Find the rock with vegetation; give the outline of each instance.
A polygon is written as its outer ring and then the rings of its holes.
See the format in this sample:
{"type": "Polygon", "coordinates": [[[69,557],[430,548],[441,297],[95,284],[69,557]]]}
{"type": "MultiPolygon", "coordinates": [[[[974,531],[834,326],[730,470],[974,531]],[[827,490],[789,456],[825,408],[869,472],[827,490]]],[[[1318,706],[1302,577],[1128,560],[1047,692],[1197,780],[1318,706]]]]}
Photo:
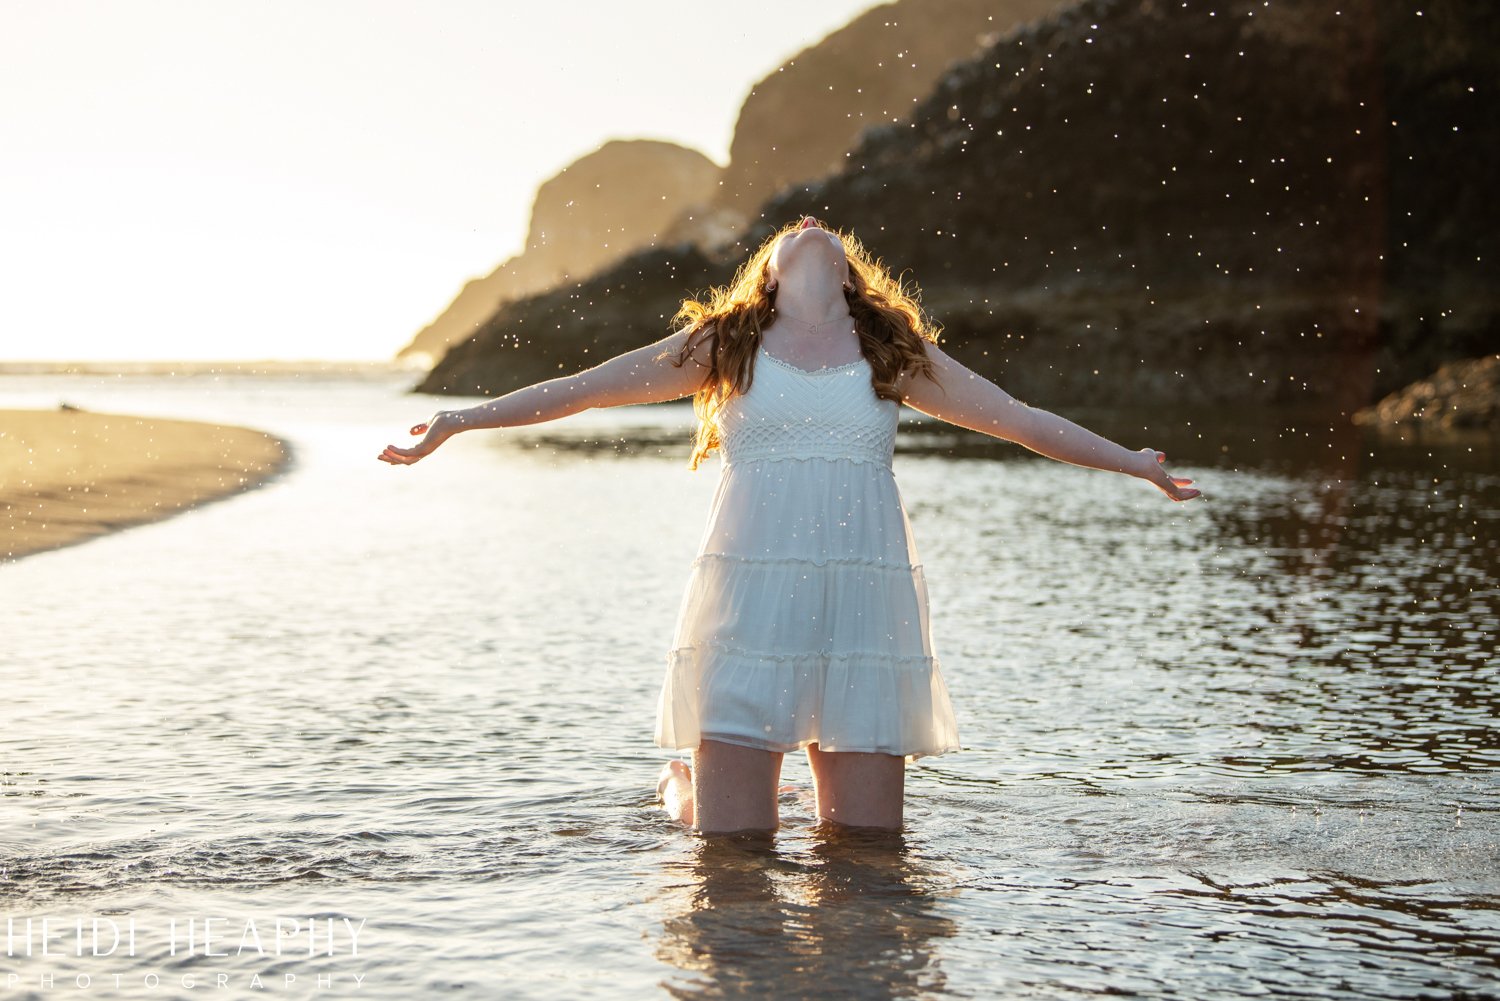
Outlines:
{"type": "Polygon", "coordinates": [[[725,242],[744,229],[767,199],[791,184],[813,180],[842,169],[847,154],[867,128],[904,120],[953,64],[973,58],[1007,32],[1065,6],[1062,0],[894,0],[871,9],[792,57],[754,85],[740,108],[727,165],[708,211],[688,214],[674,228],[673,235],[708,247],[725,242]]]}
{"type": "Polygon", "coordinates": [[[1058,7],[1061,0],[898,0],[873,8],[786,62],[754,86],[741,108],[731,150],[731,163],[723,170],[696,152],[669,143],[640,141],[608,143],[543,184],[535,199],[526,251],[502,263],[490,275],[469,281],[442,314],[399,353],[439,359],[450,345],[472,336],[505,302],[545,292],[561,282],[581,280],[634,252],[686,242],[708,247],[731,240],[748,225],[762,201],[789,183],[816,179],[836,169],[865,127],[901,119],[953,63],[972,56],[1006,30],[1058,7]]]}
{"type": "Polygon", "coordinates": [[[1353,409],[1450,359],[1482,353],[1499,334],[1494,274],[1500,214],[1489,190],[1500,173],[1500,131],[1486,81],[1500,78],[1500,13],[1463,2],[1323,4],[1312,0],[1181,5],[1139,0],[1090,0],[1014,34],[946,76],[908,123],[869,134],[844,171],[804,190],[787,191],[766,209],[773,220],[810,205],[837,221],[847,220],[925,282],[929,303],[966,359],[1042,402],[1239,402],[1353,409]]]}
{"type": "MultiPolygon", "coordinates": [[[[1490,353],[1500,338],[1500,297],[1491,278],[1500,252],[1500,203],[1489,190],[1500,173],[1500,131],[1489,89],[1500,76],[1500,10],[1453,0],[1416,4],[1290,0],[1185,5],[1154,0],[1087,0],[1003,37],[978,57],[952,68],[906,121],[869,131],[836,174],[785,190],[761,209],[762,220],[710,264],[714,281],[777,223],[809,210],[854,230],[879,254],[916,276],[954,354],[1033,404],[1307,406],[1348,413],[1453,359],[1490,353]]],[[[515,386],[464,377],[484,354],[504,351],[514,328],[553,307],[540,301],[514,304],[482,332],[472,352],[444,363],[429,384],[462,384],[495,393],[515,386]]],[[[649,318],[671,316],[679,291],[658,285],[663,298],[643,304],[649,318]]],[[[596,304],[609,294],[604,281],[584,282],[569,293],[596,304]]],[[[566,369],[593,358],[558,344],[549,348],[566,369]]]]}
{"type": "Polygon", "coordinates": [[[664,336],[682,298],[722,277],[722,269],[689,244],[637,254],[589,280],[560,286],[540,295],[505,304],[474,338],[456,344],[416,389],[435,394],[494,395],[557,376],[570,374],[664,336]]]}
{"type": "Polygon", "coordinates": [[[1500,354],[1449,363],[1430,376],[1389,395],[1373,406],[1357,412],[1353,417],[1356,423],[1387,430],[1410,428],[1415,430],[1440,432],[1476,430],[1500,433],[1500,354]]]}

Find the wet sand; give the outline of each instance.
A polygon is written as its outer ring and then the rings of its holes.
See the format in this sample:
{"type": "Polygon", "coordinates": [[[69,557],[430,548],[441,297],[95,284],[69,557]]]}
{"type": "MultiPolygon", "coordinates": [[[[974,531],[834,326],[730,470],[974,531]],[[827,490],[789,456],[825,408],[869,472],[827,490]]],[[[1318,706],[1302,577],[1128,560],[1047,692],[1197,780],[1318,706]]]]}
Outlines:
{"type": "Polygon", "coordinates": [[[61,409],[55,410],[0,410],[0,561],[14,560],[33,553],[81,542],[118,529],[166,518],[196,505],[255,487],[283,469],[291,455],[287,444],[269,434],[251,429],[194,422],[61,409]]]}

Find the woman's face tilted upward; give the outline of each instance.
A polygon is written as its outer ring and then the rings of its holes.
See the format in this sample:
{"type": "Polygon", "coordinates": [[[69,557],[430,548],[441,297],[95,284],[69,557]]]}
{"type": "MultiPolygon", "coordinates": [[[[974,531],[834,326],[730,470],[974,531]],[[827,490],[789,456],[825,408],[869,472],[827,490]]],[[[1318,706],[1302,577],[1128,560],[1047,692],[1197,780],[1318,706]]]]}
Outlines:
{"type": "Polygon", "coordinates": [[[779,283],[788,275],[799,281],[821,275],[835,285],[842,285],[848,281],[848,263],[843,243],[837,235],[825,229],[812,216],[806,216],[797,229],[786,233],[776,243],[768,263],[769,276],[772,281],[779,283]]]}

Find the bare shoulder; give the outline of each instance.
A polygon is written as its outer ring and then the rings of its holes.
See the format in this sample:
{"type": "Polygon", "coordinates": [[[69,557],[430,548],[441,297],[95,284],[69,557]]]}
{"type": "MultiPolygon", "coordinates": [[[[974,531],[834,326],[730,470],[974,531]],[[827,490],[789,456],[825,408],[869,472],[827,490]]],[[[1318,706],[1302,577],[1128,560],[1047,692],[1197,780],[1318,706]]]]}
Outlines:
{"type": "Polygon", "coordinates": [[[897,386],[904,398],[914,395],[923,396],[934,391],[941,392],[946,380],[952,377],[955,371],[968,372],[963,366],[940,348],[937,343],[924,339],[922,345],[923,352],[930,366],[930,370],[924,371],[915,363],[907,366],[898,377],[897,386]]]}
{"type": "Polygon", "coordinates": [[[706,371],[712,367],[713,330],[711,324],[694,332],[685,327],[677,330],[659,342],[660,353],[659,357],[670,360],[674,365],[680,360],[683,367],[691,367],[700,368],[706,371]]]}

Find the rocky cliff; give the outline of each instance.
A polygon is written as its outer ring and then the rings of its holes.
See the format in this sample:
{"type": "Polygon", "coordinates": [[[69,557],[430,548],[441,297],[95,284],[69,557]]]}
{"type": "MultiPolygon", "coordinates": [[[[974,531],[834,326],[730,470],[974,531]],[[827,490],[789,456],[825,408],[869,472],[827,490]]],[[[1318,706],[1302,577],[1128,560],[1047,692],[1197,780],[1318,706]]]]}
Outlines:
{"type": "Polygon", "coordinates": [[[420,332],[399,355],[423,354],[439,359],[452,343],[468,338],[494,315],[500,303],[546,291],[566,279],[580,280],[650,244],[684,211],[707,202],[716,186],[721,168],[699,152],[664,141],[612,141],[578,160],[540,186],[534,201],[525,251],[503,262],[490,275],[468,282],[440,316],[420,332]]]}
{"type": "MultiPolygon", "coordinates": [[[[885,259],[913,270],[956,355],[1033,403],[1300,404],[1350,411],[1454,358],[1490,353],[1500,338],[1494,274],[1500,218],[1488,188],[1500,174],[1500,137],[1491,87],[1500,76],[1500,19],[1486,6],[1446,0],[1420,4],[1356,0],[1336,6],[1310,0],[1184,4],[1144,0],[1089,0],[1013,33],[948,73],[905,121],[868,132],[839,173],[779,193],[759,214],[779,222],[807,209],[854,229],[885,259]]],[[[488,363],[521,328],[568,330],[569,304],[547,297],[511,305],[482,331],[472,350],[441,365],[424,387],[497,393],[527,382],[540,371],[514,351],[501,369],[488,363]]],[[[684,279],[724,280],[732,263],[683,250],[653,257],[648,268],[675,275],[628,321],[609,281],[585,282],[568,295],[639,342],[663,333],[684,279]]],[[[549,375],[599,359],[581,321],[578,347],[548,345],[549,375]]],[[[768,221],[745,233],[736,254],[769,229],[768,221]]]]}
{"type": "Polygon", "coordinates": [[[816,179],[843,168],[846,154],[868,127],[904,120],[952,64],[972,58],[1010,30],[1064,6],[1061,0],[899,0],[874,7],[793,57],[755,84],[740,108],[727,165],[708,213],[696,213],[679,221],[674,235],[710,247],[745,229],[764,201],[790,184],[816,179]]]}
{"type": "Polygon", "coordinates": [[[1133,0],[1091,0],[1015,34],[947,76],[909,122],[868,135],[844,171],[804,190],[787,191],[767,207],[768,218],[781,218],[810,203],[833,219],[850,221],[923,280],[957,350],[1036,399],[1117,402],[1173,399],[1354,406],[1427,372],[1443,359],[1480,353],[1500,334],[1493,283],[1500,215],[1489,189],[1500,172],[1500,139],[1490,81],[1500,78],[1500,19],[1492,8],[1455,1],[1419,4],[1366,0],[1332,6],[1311,0],[1200,5],[1133,0]]]}
{"type": "Polygon", "coordinates": [[[635,254],[586,282],[572,283],[532,297],[503,305],[475,336],[455,344],[416,390],[434,394],[492,395],[580,370],[664,336],[682,298],[722,278],[724,265],[711,261],[690,244],[635,254]]]}
{"type": "Polygon", "coordinates": [[[816,179],[836,169],[865,127],[902,118],[952,63],[972,56],[1008,29],[1058,7],[1062,0],[898,0],[871,9],[816,44],[801,51],[754,86],[740,110],[728,167],[721,171],[706,158],[682,147],[660,142],[612,142],[576,162],[542,185],[535,199],[526,252],[502,263],[490,275],[468,282],[442,314],[399,353],[440,358],[449,345],[473,335],[504,302],[546,291],[564,279],[580,280],[634,252],[670,243],[720,244],[744,230],[762,201],[789,183],[816,179]]]}

